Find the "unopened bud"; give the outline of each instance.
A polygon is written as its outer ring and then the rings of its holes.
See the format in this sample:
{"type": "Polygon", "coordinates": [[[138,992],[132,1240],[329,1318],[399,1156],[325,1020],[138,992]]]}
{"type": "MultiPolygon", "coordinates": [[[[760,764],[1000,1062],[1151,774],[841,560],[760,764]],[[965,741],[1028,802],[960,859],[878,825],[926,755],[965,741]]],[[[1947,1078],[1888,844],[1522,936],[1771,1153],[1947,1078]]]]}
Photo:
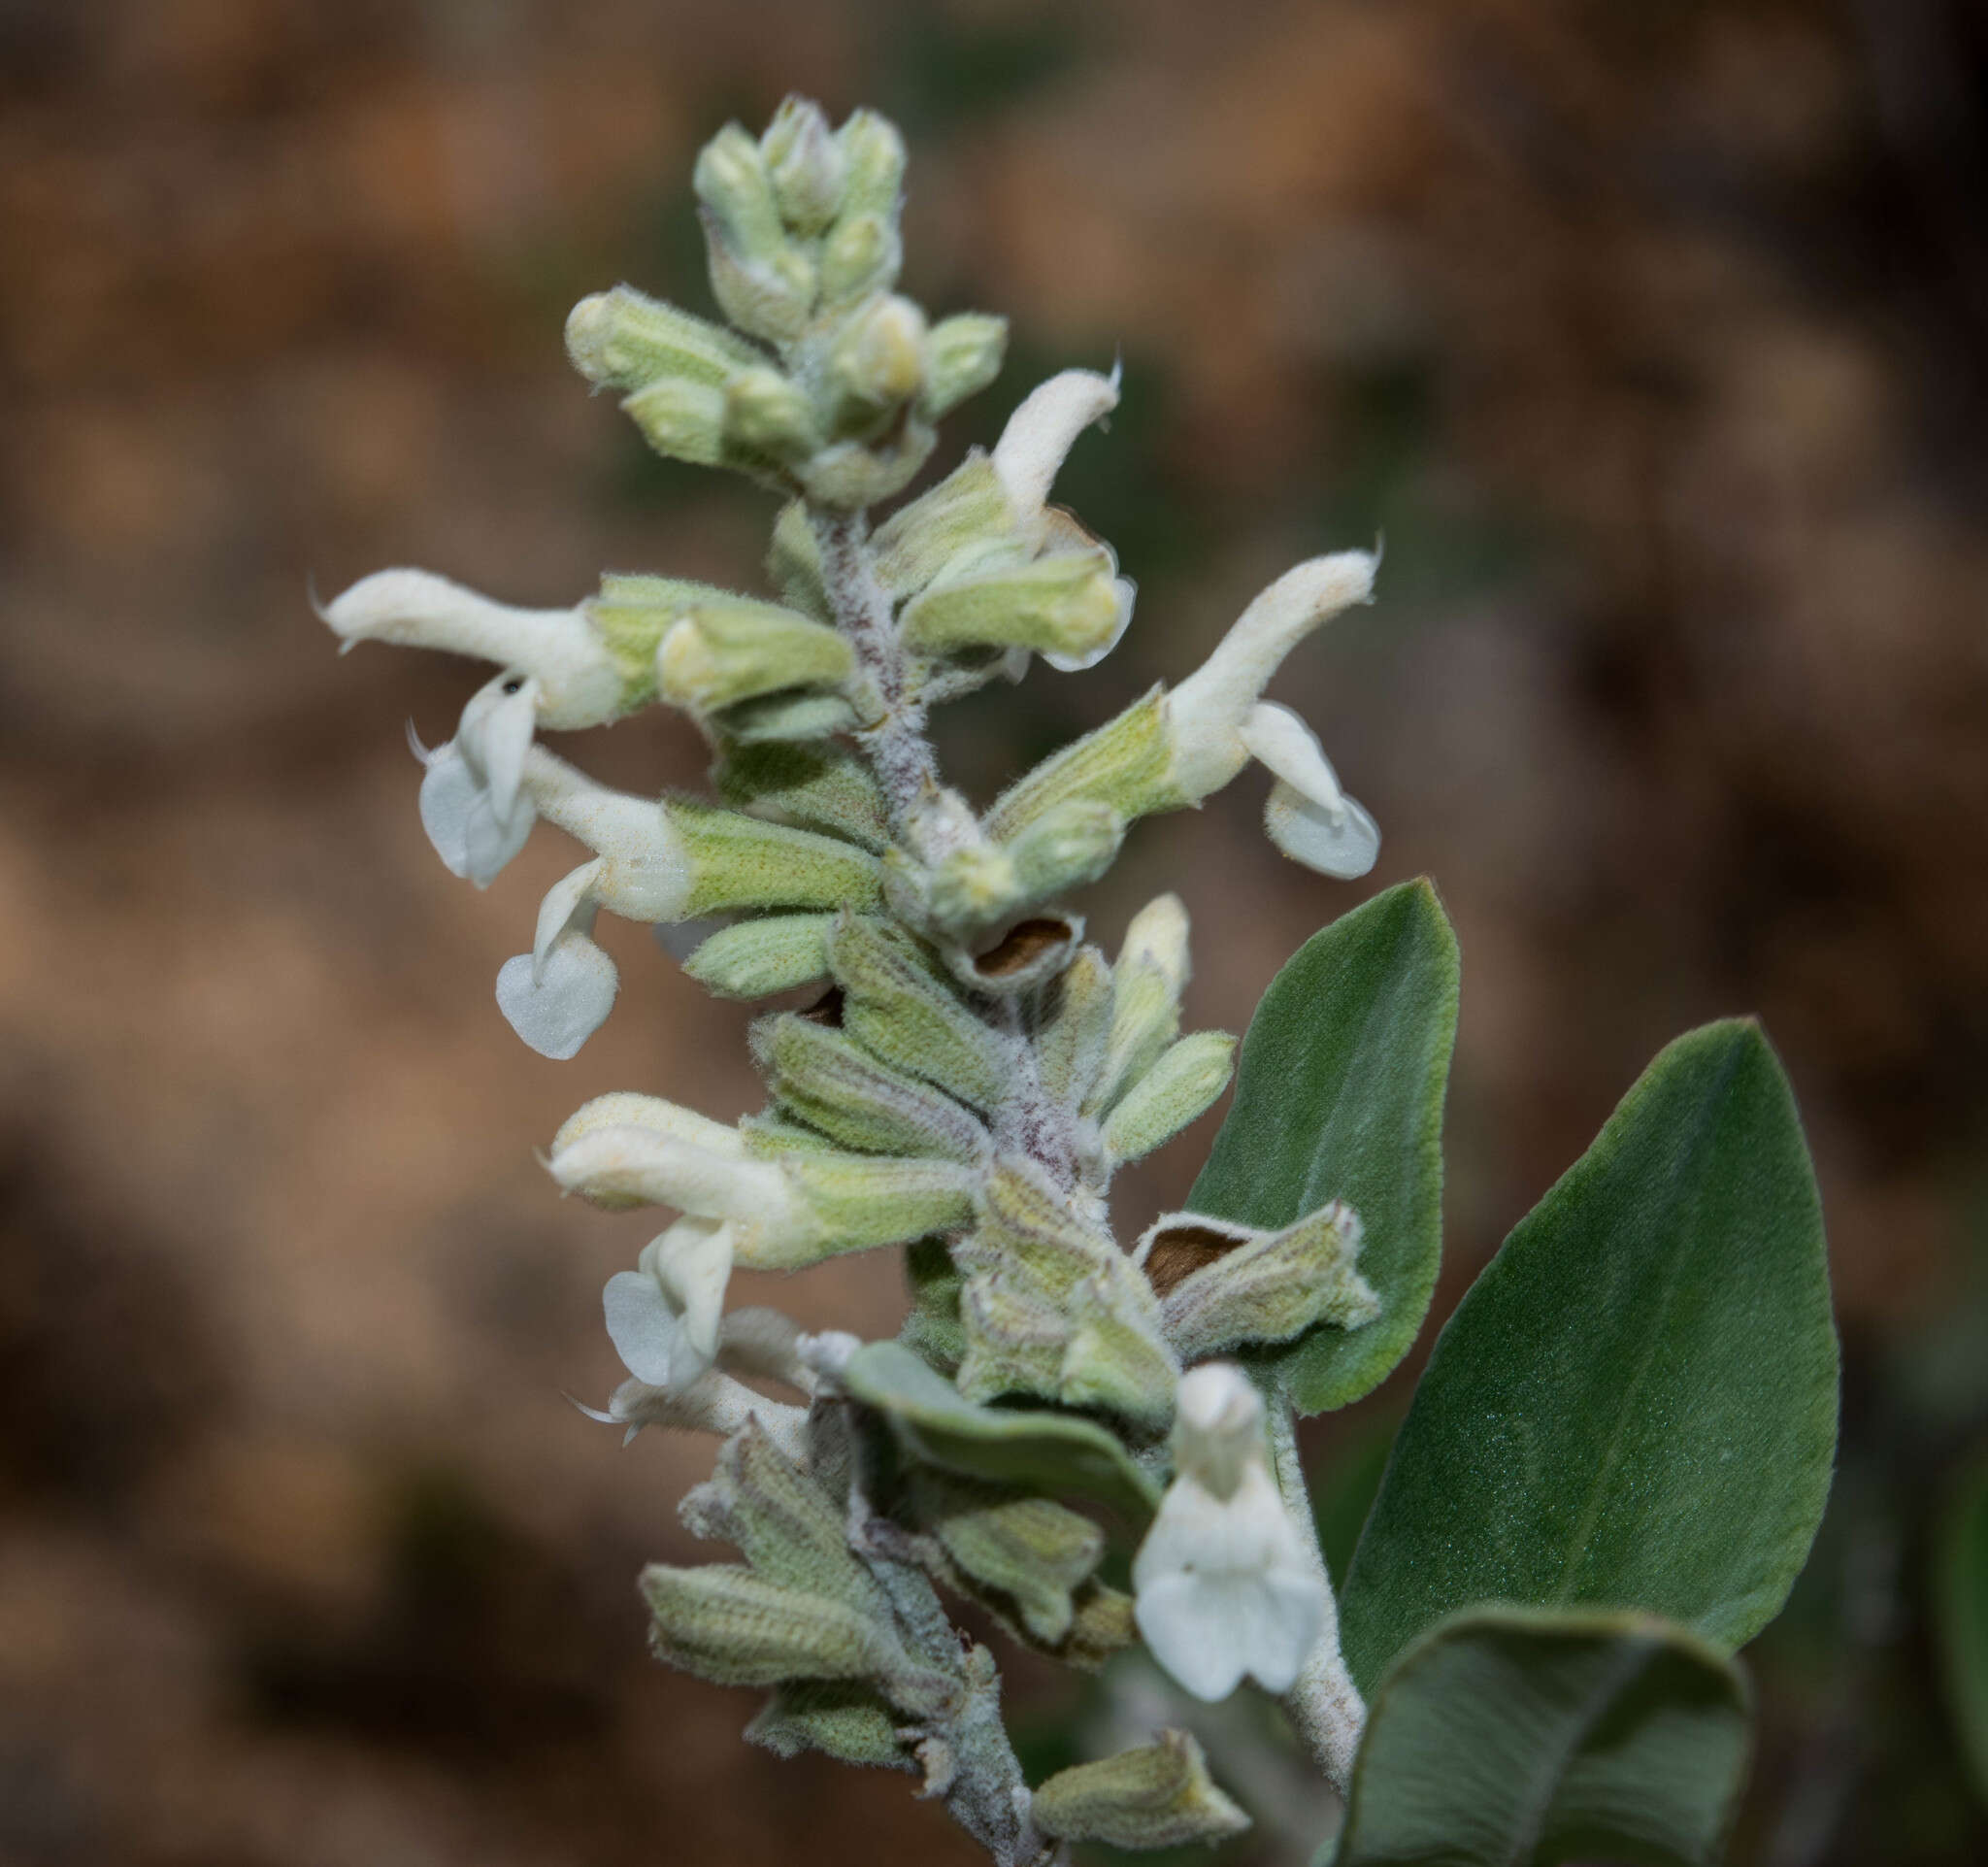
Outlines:
{"type": "Polygon", "coordinates": [[[1121,625],[1124,601],[1110,552],[1102,548],[1090,551],[1050,554],[1014,568],[963,577],[933,584],[905,607],[900,631],[910,647],[940,653],[986,646],[1014,647],[1079,657],[1110,645],[1121,625]]]}
{"type": "Polygon", "coordinates": [[[1038,1827],[1057,1840],[1101,1842],[1126,1850],[1169,1849],[1214,1843],[1242,1832],[1250,1825],[1248,1817],[1210,1781],[1200,1745],[1186,1732],[1168,1730],[1154,1744],[1057,1773],[1034,1792],[1031,1807],[1038,1827]]]}
{"type": "Polygon", "coordinates": [[[843,150],[818,105],[794,95],[784,99],[760,143],[760,150],[779,209],[789,227],[806,236],[819,233],[832,220],[842,200],[845,164],[843,150]]]}
{"type": "Polygon", "coordinates": [[[1065,1107],[1076,1111],[1086,1098],[1103,1063],[1112,1006],[1112,975],[1100,950],[1088,946],[1081,950],[1058,980],[1035,1039],[1044,1089],[1065,1107]]]}
{"type": "MultiPolygon", "coordinates": [[[[824,1153],[791,1156],[779,1166],[820,1224],[832,1250],[848,1250],[897,1244],[958,1229],[972,1220],[977,1171],[944,1160],[824,1153]]],[[[761,1268],[792,1268],[791,1263],[755,1258],[748,1261],[761,1268]]],[[[812,1255],[795,1262],[813,1262],[812,1255]]]]}
{"type": "Polygon", "coordinates": [[[661,454],[696,465],[717,465],[723,461],[726,398],[722,388],[682,378],[661,378],[623,399],[622,408],[638,425],[647,443],[661,454]]]}
{"type": "Polygon", "coordinates": [[[876,858],[843,840],[684,800],[672,799],[667,808],[690,866],[690,884],[680,918],[746,908],[836,910],[840,908],[866,909],[880,905],[880,885],[876,858]]]}
{"type": "Polygon", "coordinates": [[[935,421],[994,381],[1004,362],[1008,334],[1007,319],[984,314],[959,314],[942,320],[932,328],[927,341],[922,411],[935,421]]]}
{"type": "Polygon", "coordinates": [[[908,933],[870,917],[854,916],[840,922],[830,940],[829,954],[832,973],[845,995],[844,1027],[875,1055],[927,1080],[973,1106],[987,1110],[998,1106],[1006,1092],[1010,1063],[994,1031],[960,998],[958,990],[908,933]]]}
{"type": "Polygon", "coordinates": [[[764,364],[764,354],[727,330],[624,285],[581,299],[568,317],[565,335],[569,355],[576,369],[595,385],[633,392],[659,379],[680,379],[707,386],[721,386],[735,372],[764,364]]]}
{"type": "Polygon", "coordinates": [[[659,1657],[715,1684],[771,1685],[791,1678],[850,1679],[875,1674],[891,1664],[893,1644],[877,1621],[839,1601],[777,1586],[740,1566],[709,1565],[685,1570],[653,1564],[643,1572],[642,1590],[653,1617],[652,1640],[659,1657]]]}
{"type": "Polygon", "coordinates": [[[878,853],[890,843],[881,790],[867,765],[845,747],[769,743],[729,748],[713,773],[714,784],[725,801],[763,817],[842,837],[878,853]]]}
{"type": "Polygon", "coordinates": [[[902,240],[894,220],[877,213],[842,217],[824,242],[819,260],[819,283],[823,303],[832,308],[853,304],[874,292],[887,290],[896,283],[902,266],[902,240]]]}
{"type": "Polygon", "coordinates": [[[983,820],[989,836],[1008,841],[1046,811],[1070,798],[1091,797],[1111,805],[1128,821],[1156,810],[1176,807],[1167,775],[1171,756],[1165,690],[1157,686],[1116,717],[1075,742],[1027,774],[998,799],[983,820]]]}
{"type": "Polygon", "coordinates": [[[1205,1113],[1229,1085],[1237,1040],[1226,1032],[1205,1031],[1181,1038],[1163,1052],[1148,1071],[1132,1085],[1103,1122],[1102,1137],[1108,1152],[1118,1162],[1143,1157],[1205,1113]]]}
{"type": "Polygon", "coordinates": [[[1012,1608],[1030,1637],[1048,1646],[1061,1642],[1070,1633],[1076,1614],[1071,1595],[1094,1573],[1105,1552],[1105,1535],[1090,1519],[1047,1498],[1018,1493],[916,1467],[909,1484],[912,1514],[933,1531],[947,1557],[964,1576],[1012,1608]]]}
{"type": "Polygon", "coordinates": [[[700,603],[673,624],[661,639],[656,653],[656,688],[665,701],[706,714],[767,693],[796,687],[838,685],[853,672],[855,656],[847,641],[834,629],[781,606],[741,598],[719,598],[700,603]]]}
{"type": "Polygon", "coordinates": [[[1025,900],[1034,905],[1095,880],[1110,867],[1121,844],[1125,826],[1122,818],[1107,803],[1076,798],[1038,818],[1008,847],[1025,900]]]}
{"type": "Polygon", "coordinates": [[[725,436],[739,448],[788,462],[803,460],[819,449],[823,439],[812,401],[796,384],[777,370],[760,366],[735,375],[726,384],[725,436]]]}
{"type": "Polygon", "coordinates": [[[857,110],[845,121],[836,134],[845,166],[842,210],[845,217],[873,213],[893,220],[900,207],[907,157],[905,143],[896,126],[873,111],[857,110]]]}
{"type": "Polygon", "coordinates": [[[746,263],[762,263],[787,250],[789,244],[759,145],[736,122],[725,125],[699,152],[693,172],[693,187],[708,216],[715,221],[738,257],[746,263]]]}
{"type": "Polygon", "coordinates": [[[839,431],[857,434],[868,432],[883,422],[919,388],[923,374],[926,328],[922,312],[908,299],[889,294],[853,318],[838,338],[828,360],[828,379],[839,431]]]}
{"type": "Polygon", "coordinates": [[[875,533],[872,541],[878,580],[893,596],[911,596],[935,581],[949,566],[986,568],[1026,561],[1031,552],[1016,533],[1006,495],[986,454],[976,449],[950,475],[892,514],[875,533]]]}
{"type": "Polygon", "coordinates": [[[872,1152],[911,1155],[934,1154],[973,1165],[984,1157],[990,1145],[986,1130],[974,1116],[940,1090],[889,1068],[845,1035],[794,1014],[782,1014],[755,1028],[755,1050],[773,1090],[798,1117],[848,1147],[872,1152]]]}
{"type": "Polygon", "coordinates": [[[747,258],[739,251],[715,216],[707,210],[702,217],[706,238],[709,274],[714,297],[729,319],[741,329],[774,344],[790,342],[804,331],[816,295],[818,282],[812,261],[787,243],[760,258],[747,258]]]}
{"type": "Polygon", "coordinates": [[[744,921],[708,936],[684,962],[683,970],[717,996],[736,999],[761,998],[825,978],[828,971],[828,935],[836,917],[830,914],[774,916],[744,921]]]}

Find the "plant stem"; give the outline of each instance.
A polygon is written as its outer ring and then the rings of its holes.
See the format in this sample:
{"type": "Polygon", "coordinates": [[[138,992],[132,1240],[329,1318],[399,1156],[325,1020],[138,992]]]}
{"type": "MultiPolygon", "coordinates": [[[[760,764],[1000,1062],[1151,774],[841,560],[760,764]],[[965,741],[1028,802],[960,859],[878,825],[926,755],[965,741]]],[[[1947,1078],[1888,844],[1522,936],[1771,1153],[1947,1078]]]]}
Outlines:
{"type": "Polygon", "coordinates": [[[1347,1794],[1367,1714],[1364,1701],[1346,1667],[1341,1648],[1336,1601],[1320,1547],[1297,1449],[1295,1416],[1279,1395],[1271,1402],[1271,1436],[1275,1472],[1284,1506],[1328,1597],[1326,1622],[1296,1682],[1281,1701],[1293,1726],[1330,1784],[1343,1797],[1347,1794]]]}

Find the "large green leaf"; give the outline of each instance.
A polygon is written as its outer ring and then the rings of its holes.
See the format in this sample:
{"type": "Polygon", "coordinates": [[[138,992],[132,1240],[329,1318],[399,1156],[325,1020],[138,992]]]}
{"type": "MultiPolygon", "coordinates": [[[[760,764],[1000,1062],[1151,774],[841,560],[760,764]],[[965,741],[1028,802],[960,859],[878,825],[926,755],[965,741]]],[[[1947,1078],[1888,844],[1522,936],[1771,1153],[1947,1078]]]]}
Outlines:
{"type": "Polygon", "coordinates": [[[1732,1649],[1774,1616],[1807,1554],[1828,1492],[1836,1431],[1838,1359],[1818,1198],[1792,1097],[1776,1058],[1751,1022],[1707,1025],[1669,1046],[1625,1099],[1593,1146],[1512,1234],[1443,1328],[1410,1407],[1353,1562],[1342,1606],[1346,1651],[1356,1678],[1371,1684],[1413,1638],[1458,1608],[1488,1599],[1539,1606],[1591,1604],[1659,1612],[1732,1649]]]}
{"type": "Polygon", "coordinates": [[[1701,1867],[1716,1859],[1744,1780],[1749,1743],[1748,1693],[1737,1668],[1717,1650],[1675,1625],[1645,1616],[1489,1608],[1450,1619],[1403,1655],[1374,1697],[1334,1867],[1546,1867],[1569,1860],[1625,1861],[1643,1867],[1701,1867]]]}
{"type": "Polygon", "coordinates": [[[914,1351],[898,1342],[878,1342],[855,1350],[841,1377],[851,1396],[883,1414],[906,1450],[929,1463],[969,1476],[1050,1493],[1085,1496],[1121,1512],[1142,1525],[1156,1508],[1160,1492],[1112,1434],[1089,1420],[1059,1413],[981,1406],[968,1401],[914,1351]]]}
{"type": "Polygon", "coordinates": [[[1262,1227],[1279,1229],[1337,1198],[1353,1206],[1364,1223],[1360,1270],[1384,1306],[1378,1318],[1350,1332],[1324,1325],[1261,1358],[1302,1413],[1343,1406],[1374,1388],[1403,1357],[1420,1328],[1435,1285],[1441,1250],[1441,1113],[1457,1013],[1458,958],[1454,936],[1431,884],[1420,880],[1387,890],[1315,934],[1276,975],[1253,1017],[1240,1054],[1235,1101],[1187,1202],[1192,1211],[1262,1227]]]}
{"type": "Polygon", "coordinates": [[[1933,1596],[1935,1629],[1949,1703],[1971,1776],[1978,1793],[1988,1799],[1988,1457],[1976,1457],[1954,1484],[1942,1515],[1936,1543],[1933,1596]]]}

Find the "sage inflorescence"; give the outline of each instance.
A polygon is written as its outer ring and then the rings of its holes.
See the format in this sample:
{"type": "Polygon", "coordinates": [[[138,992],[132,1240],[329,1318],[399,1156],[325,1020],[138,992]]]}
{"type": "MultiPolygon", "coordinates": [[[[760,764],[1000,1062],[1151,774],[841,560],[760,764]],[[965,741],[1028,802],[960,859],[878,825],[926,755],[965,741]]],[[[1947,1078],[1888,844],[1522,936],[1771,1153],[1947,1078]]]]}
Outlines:
{"type": "MultiPolygon", "coordinates": [[[[1372,1834],[1415,1763],[1373,1750],[1297,1459],[1292,1416],[1358,1398],[1407,1351],[1436,1280],[1441,1101],[1457,1004],[1455,944],[1427,884],[1394,889],[1322,932],[1285,971],[1243,1049],[1244,1087],[1192,1203],[1132,1242],[1113,1235],[1108,1196],[1116,1168],[1163,1145],[1221,1097],[1237,1065],[1233,1036],[1182,1028],[1188,913],[1171,892],[1137,913],[1114,955],[1090,941],[1070,898],[1108,871],[1137,818],[1197,805],[1257,762],[1271,773],[1265,829],[1284,853],[1327,877],[1365,875],[1379,838],[1299,717],[1262,695],[1286,654],[1326,620],[1372,596],[1376,557],[1349,550],[1300,563],[1252,600],[1205,663],[1062,749],[980,809],[944,781],[927,728],[933,709],[993,683],[1093,667],[1131,624],[1137,593],[1111,547],[1049,497],[1070,447],[1118,404],[1118,375],[1069,369],[1025,395],[998,439],[907,499],[949,411],[997,378],[1007,328],[978,312],[934,319],[897,290],[905,147],[888,121],[789,98],[760,138],[731,124],[700,152],[694,177],[721,325],[619,286],[581,301],[566,325],[571,360],[667,456],[741,474],[778,496],[763,595],[656,574],[613,574],[567,609],[517,609],[419,570],[367,576],[322,612],[345,647],[371,640],[446,650],[495,665],[447,744],[419,754],[421,821],[450,872],[486,886],[545,819],[584,849],[495,982],[502,1014],[534,1050],[570,1059],[613,1012],[619,976],[594,934],[599,914],[681,926],[684,970],[722,998],[775,1002],[750,1026],[767,1106],[733,1126],[636,1089],[594,1096],[551,1139],[547,1163],[559,1187],[611,1210],[653,1206],[676,1215],[604,1289],[605,1323],[629,1376],[595,1417],[716,1436],[715,1473],[681,1502],[684,1521],[742,1560],[644,1573],[657,1653],[707,1680],[770,1693],[746,1735],[770,1749],[914,1771],[1003,1867],[1044,1861],[1074,1840],[1157,1848],[1224,1838],[1247,1823],[1190,1733],[1173,1729],[1031,1786],[1003,1729],[994,1654],[951,1623],[944,1597],[977,1603],[1017,1643],[1085,1670],[1139,1643],[1188,1695],[1213,1701],[1248,1679],[1282,1698],[1295,1731],[1372,1834]],[[903,1249],[912,1295],[899,1339],[870,1344],[726,1298],[734,1266],[782,1271],[882,1247],[903,1249]],[[683,713],[712,751],[710,796],[640,795],[606,787],[538,743],[539,732],[599,726],[655,705],[683,713]]],[[[1718,1565],[1699,1560],[1696,1604],[1750,1628],[1812,1526],[1820,1491],[1804,1469],[1742,1612],[1726,1610],[1718,1565]]],[[[1398,1547],[1424,1536],[1451,1443],[1410,1416],[1413,1495],[1392,1473],[1379,1515],[1398,1547]]],[[[1397,1603],[1392,1571],[1362,1553],[1362,1652],[1420,1631],[1438,1608],[1397,1603]]],[[[1499,1622],[1500,1650],[1561,1665],[1640,1633],[1499,1622]]],[[[1473,1553],[1472,1525],[1446,1522],[1433,1575],[1520,1572],[1473,1553]]],[[[1512,1598],[1544,1609],[1588,1598],[1528,1571],[1512,1598]]],[[[1401,1687],[1385,1728],[1419,1732],[1422,1703],[1401,1687]]]]}

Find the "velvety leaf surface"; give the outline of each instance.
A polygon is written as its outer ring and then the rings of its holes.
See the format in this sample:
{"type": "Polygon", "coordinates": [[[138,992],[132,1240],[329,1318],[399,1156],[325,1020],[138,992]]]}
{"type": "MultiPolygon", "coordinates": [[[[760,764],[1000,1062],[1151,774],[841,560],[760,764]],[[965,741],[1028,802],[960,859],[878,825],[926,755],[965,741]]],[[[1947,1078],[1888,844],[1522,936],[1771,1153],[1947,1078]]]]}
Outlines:
{"type": "Polygon", "coordinates": [[[1738,1020],[1706,1026],[1667,1047],[1631,1091],[1591,1148],[1512,1234],[1444,1327],[1409,1410],[1352,1565],[1342,1608],[1347,1656],[1357,1679],[1371,1684],[1407,1645],[1450,1613],[1478,1601],[1637,1608],[1663,1615],[1733,1649],[1776,1614],[1807,1553],[1827,1495],[1836,1434],[1838,1356],[1817,1192],[1788,1084],[1758,1027],[1738,1020]]]}
{"type": "Polygon", "coordinates": [[[1936,1638],[1955,1727],[1976,1790],[1988,1800],[1988,1456],[1977,1457],[1955,1484],[1940,1522],[1935,1553],[1933,1603],[1936,1638]]]}
{"type": "Polygon", "coordinates": [[[931,1463],[966,1475],[1055,1494],[1079,1494],[1115,1508],[1140,1524],[1149,1518],[1158,1503],[1158,1489],[1131,1459],[1115,1437],[1090,1420],[1054,1413],[981,1406],[971,1403],[911,1349],[893,1341],[865,1345],[852,1355],[842,1377],[851,1396],[884,1414],[908,1450],[931,1463]]]}
{"type": "Polygon", "coordinates": [[[1409,1348],[1427,1311],[1440,1261],[1442,1104],[1458,1009],[1457,944],[1432,885],[1421,880],[1387,890],[1315,934],[1276,975],[1253,1017],[1240,1055],[1235,1101],[1188,1200],[1190,1210],[1261,1227],[1282,1227],[1337,1198],[1354,1207],[1365,1228],[1359,1270],[1382,1300],[1380,1317],[1351,1332],[1325,1325],[1260,1358],[1302,1413],[1343,1406],[1376,1386],[1409,1348]]]}
{"type": "Polygon", "coordinates": [[[1747,1688],[1731,1660],[1685,1630],[1647,1616],[1486,1609],[1449,1620],[1408,1650],[1375,1692],[1334,1867],[1546,1867],[1566,1860],[1637,1862],[1641,1867],[1699,1867],[1716,1859],[1743,1782],[1749,1744],[1747,1688]]]}

